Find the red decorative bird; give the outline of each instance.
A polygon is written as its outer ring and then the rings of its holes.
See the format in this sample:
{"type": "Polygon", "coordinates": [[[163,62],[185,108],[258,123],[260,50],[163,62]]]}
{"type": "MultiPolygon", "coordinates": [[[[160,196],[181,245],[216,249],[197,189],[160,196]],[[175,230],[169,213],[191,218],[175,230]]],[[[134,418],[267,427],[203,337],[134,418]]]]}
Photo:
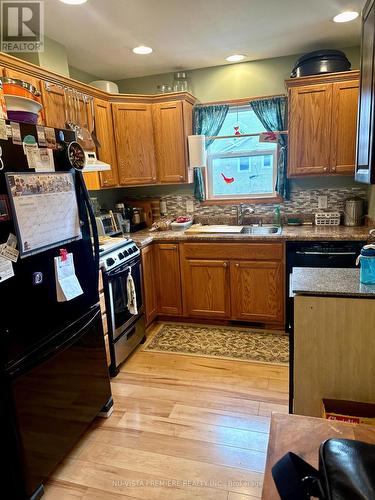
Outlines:
{"type": "Polygon", "coordinates": [[[223,178],[226,184],[230,184],[234,182],[235,181],[234,177],[229,178],[224,175],[224,173],[221,173],[221,175],[223,178]]]}

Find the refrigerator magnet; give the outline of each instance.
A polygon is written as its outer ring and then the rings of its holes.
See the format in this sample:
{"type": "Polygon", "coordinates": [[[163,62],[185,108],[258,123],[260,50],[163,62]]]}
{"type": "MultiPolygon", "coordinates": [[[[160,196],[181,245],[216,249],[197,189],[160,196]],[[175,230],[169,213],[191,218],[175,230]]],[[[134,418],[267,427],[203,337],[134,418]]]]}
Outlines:
{"type": "Polygon", "coordinates": [[[57,148],[57,143],[56,138],[55,129],[50,127],[45,127],[44,132],[45,130],[45,135],[47,146],[48,148],[55,149],[57,148]]]}
{"type": "Polygon", "coordinates": [[[12,140],[13,144],[20,145],[22,145],[22,141],[20,128],[20,124],[16,122],[11,122],[10,124],[11,128],[12,140]]]}
{"type": "Polygon", "coordinates": [[[0,119],[0,140],[7,140],[8,138],[7,133],[6,122],[4,119],[0,119]]]}
{"type": "Polygon", "coordinates": [[[38,145],[41,147],[45,147],[47,146],[47,142],[46,137],[45,130],[44,126],[38,125],[36,127],[37,133],[38,145]]]}

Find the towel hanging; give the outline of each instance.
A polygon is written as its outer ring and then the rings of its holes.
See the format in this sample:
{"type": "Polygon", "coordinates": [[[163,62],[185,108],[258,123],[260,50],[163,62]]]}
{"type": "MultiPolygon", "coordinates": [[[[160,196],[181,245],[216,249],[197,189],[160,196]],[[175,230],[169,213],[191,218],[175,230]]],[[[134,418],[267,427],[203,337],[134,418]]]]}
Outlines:
{"type": "Polygon", "coordinates": [[[127,307],[130,313],[134,315],[138,314],[137,301],[135,286],[133,278],[131,272],[131,267],[128,268],[127,285],[127,307]]]}

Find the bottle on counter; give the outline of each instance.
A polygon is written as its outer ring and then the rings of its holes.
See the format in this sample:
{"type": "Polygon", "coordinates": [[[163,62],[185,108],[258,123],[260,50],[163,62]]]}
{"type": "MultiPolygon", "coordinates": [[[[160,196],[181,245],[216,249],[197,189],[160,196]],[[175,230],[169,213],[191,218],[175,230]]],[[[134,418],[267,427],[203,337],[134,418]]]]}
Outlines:
{"type": "Polygon", "coordinates": [[[368,244],[370,245],[365,245],[362,249],[360,254],[357,259],[357,265],[360,264],[360,281],[362,284],[371,285],[375,284],[375,244],[368,244]]]}
{"type": "Polygon", "coordinates": [[[279,227],[281,227],[281,215],[280,208],[281,207],[277,206],[274,211],[273,220],[273,225],[279,227]]]}

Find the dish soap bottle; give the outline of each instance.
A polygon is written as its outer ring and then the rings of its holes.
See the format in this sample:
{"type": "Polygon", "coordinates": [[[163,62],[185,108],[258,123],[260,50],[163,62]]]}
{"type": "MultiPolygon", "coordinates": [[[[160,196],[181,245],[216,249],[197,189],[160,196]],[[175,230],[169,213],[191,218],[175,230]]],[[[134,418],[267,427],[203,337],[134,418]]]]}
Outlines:
{"type": "Polygon", "coordinates": [[[279,227],[281,227],[281,217],[280,208],[281,207],[277,206],[274,211],[273,220],[273,225],[279,227]]]}

